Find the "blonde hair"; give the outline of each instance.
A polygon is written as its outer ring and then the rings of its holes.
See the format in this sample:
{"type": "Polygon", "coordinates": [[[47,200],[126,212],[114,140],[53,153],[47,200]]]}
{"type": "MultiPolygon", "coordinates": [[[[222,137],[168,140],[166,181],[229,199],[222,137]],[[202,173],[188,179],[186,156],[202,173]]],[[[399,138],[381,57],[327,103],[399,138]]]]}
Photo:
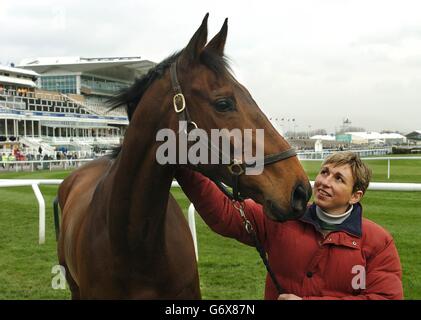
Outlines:
{"type": "Polygon", "coordinates": [[[335,167],[345,165],[349,165],[351,169],[352,175],[354,180],[353,193],[360,190],[364,194],[368,187],[372,176],[372,172],[370,168],[361,160],[358,154],[348,151],[335,153],[327,157],[323,162],[322,166],[329,164],[331,164],[335,167]]]}

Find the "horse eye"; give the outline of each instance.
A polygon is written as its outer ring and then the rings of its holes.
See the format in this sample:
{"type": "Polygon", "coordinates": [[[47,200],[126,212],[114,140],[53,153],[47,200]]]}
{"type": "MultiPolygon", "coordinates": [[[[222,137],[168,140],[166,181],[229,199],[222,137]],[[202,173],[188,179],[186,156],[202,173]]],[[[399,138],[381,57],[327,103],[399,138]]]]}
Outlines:
{"type": "Polygon", "coordinates": [[[217,110],[217,111],[222,112],[233,111],[235,108],[233,100],[225,98],[224,99],[220,99],[216,101],[214,105],[217,110]]]}

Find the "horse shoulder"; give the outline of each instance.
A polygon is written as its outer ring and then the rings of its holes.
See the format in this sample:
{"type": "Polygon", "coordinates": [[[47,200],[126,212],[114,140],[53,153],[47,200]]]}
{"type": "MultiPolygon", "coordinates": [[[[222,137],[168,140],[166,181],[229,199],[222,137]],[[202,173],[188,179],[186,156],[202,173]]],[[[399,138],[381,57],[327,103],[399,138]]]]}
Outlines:
{"type": "Polygon", "coordinates": [[[60,261],[66,264],[76,283],[79,283],[79,268],[76,262],[76,257],[77,253],[80,249],[80,238],[83,224],[89,214],[89,205],[98,182],[107,172],[111,164],[110,160],[100,158],[89,163],[73,171],[62,183],[59,188],[58,194],[59,198],[59,202],[62,212],[62,223],[60,232],[59,249],[59,255],[60,261]]]}
{"type": "Polygon", "coordinates": [[[80,192],[79,187],[81,185],[87,185],[88,188],[90,184],[94,186],[96,185],[95,181],[100,179],[101,176],[106,173],[107,168],[109,168],[112,160],[103,157],[92,161],[81,167],[75,170],[67,177],[63,181],[59,187],[58,191],[59,203],[61,208],[63,209],[68,199],[69,195],[80,192]]]}

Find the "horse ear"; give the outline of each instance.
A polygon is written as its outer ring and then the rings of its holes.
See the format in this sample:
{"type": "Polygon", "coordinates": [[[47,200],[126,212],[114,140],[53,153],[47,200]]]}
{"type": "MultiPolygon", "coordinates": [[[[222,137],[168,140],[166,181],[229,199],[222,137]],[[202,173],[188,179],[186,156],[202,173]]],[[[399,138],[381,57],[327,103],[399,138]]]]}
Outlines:
{"type": "Polygon", "coordinates": [[[205,49],[208,50],[212,51],[216,53],[220,56],[223,56],[224,52],[224,49],[227,36],[228,28],[228,18],[226,18],[223,25],[221,29],[208,44],[205,49]]]}
{"type": "Polygon", "coordinates": [[[198,59],[202,50],[204,47],[207,41],[207,22],[209,14],[210,13],[207,13],[204,18],[200,26],[190,40],[188,44],[185,48],[182,53],[182,58],[185,59],[190,62],[190,61],[194,61],[198,59]]]}

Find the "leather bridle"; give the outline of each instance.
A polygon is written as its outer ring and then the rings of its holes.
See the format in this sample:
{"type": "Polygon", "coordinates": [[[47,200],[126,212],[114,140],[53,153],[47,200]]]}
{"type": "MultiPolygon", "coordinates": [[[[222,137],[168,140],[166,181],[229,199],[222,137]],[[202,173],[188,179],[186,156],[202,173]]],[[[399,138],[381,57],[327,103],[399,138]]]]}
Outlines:
{"type": "MultiPolygon", "coordinates": [[[[173,62],[170,68],[170,72],[172,85],[174,91],[173,102],[174,109],[178,116],[179,121],[185,121],[186,123],[185,133],[188,134],[188,128],[198,129],[198,126],[191,118],[187,107],[185,98],[182,92],[180,84],[177,75],[177,67],[176,62],[173,62]]],[[[245,199],[239,195],[239,177],[246,172],[246,168],[253,168],[256,163],[249,164],[244,162],[240,159],[231,159],[227,167],[232,177],[232,194],[220,182],[213,180],[225,194],[232,199],[238,201],[242,201],[245,199]]],[[[296,156],[295,150],[291,148],[278,153],[264,156],[263,162],[263,166],[265,166],[296,156]]],[[[212,151],[217,150],[220,160],[222,160],[220,155],[221,151],[210,142],[210,145],[206,146],[212,151]]]]}

